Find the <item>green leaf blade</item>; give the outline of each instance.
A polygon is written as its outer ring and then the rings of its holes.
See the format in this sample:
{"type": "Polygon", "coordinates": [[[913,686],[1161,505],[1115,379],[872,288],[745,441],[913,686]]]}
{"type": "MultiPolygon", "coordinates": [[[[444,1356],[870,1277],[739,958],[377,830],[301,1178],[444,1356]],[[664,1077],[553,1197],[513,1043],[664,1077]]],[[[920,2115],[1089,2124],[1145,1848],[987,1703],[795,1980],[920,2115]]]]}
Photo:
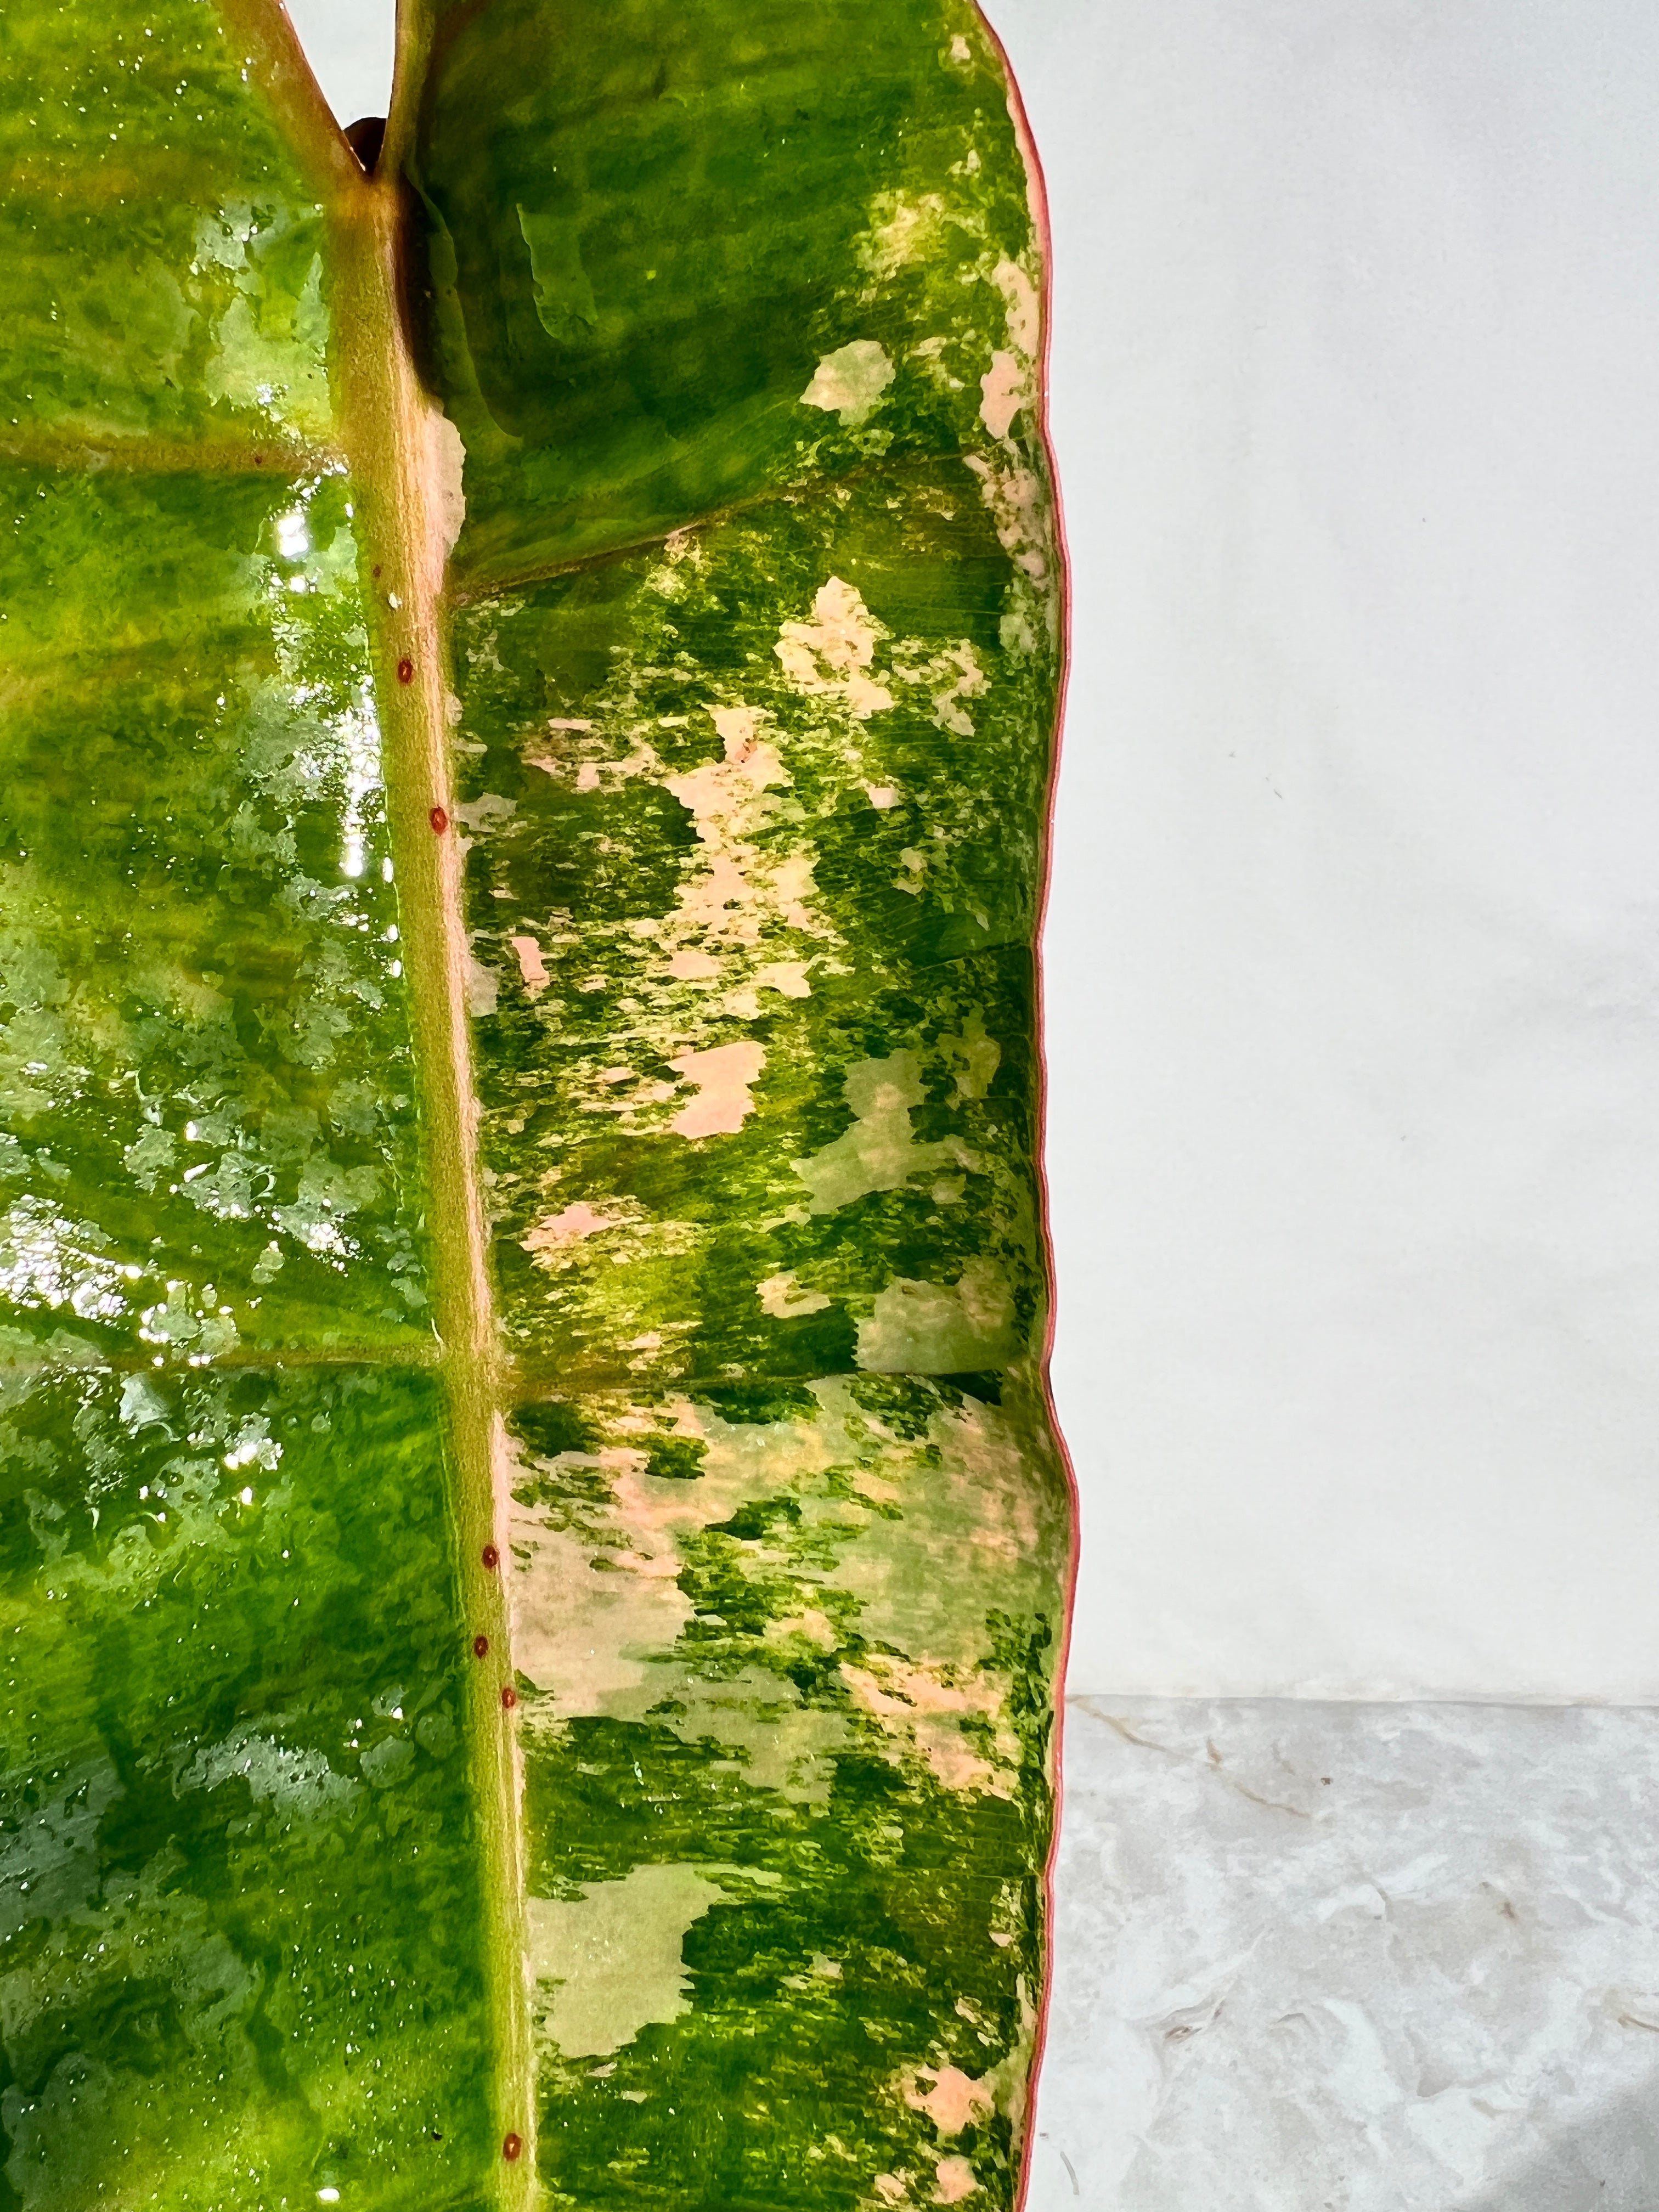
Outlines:
{"type": "Polygon", "coordinates": [[[1029,1176],[1035,1136],[1031,939],[1047,761],[1037,732],[1051,707],[1054,660],[967,468],[954,461],[757,510],[653,550],[468,606],[456,626],[474,953],[478,964],[479,1062],[495,1211],[501,1323],[526,1375],[604,1375],[631,1341],[624,1370],[658,1379],[833,1372],[858,1364],[952,1370],[998,1367],[1040,1346],[1046,1302],[1029,1176]],[[969,1271],[973,1309],[944,1310],[905,1327],[892,1284],[969,1271]]]}
{"type": "Polygon", "coordinates": [[[434,370],[468,447],[468,520],[455,553],[457,582],[485,586],[663,535],[692,520],[878,460],[977,449],[986,442],[979,379],[1006,340],[1003,270],[1030,270],[1030,214],[1000,66],[973,10],[922,0],[887,7],[802,9],[778,0],[696,10],[580,0],[551,16],[533,0],[496,0],[487,10],[440,5],[412,169],[438,233],[433,262],[434,370]]]}
{"type": "Polygon", "coordinates": [[[1016,2195],[1045,1948],[1040,1875],[1048,1835],[1054,1562],[1065,1548],[1065,1498],[1042,1407],[1024,1382],[864,1376],[780,1389],[584,1401],[520,1409],[514,1521],[515,1653],[525,1699],[532,1969],[540,2066],[542,2170],[556,2202],[580,2204],[919,2201],[967,2180],[991,2203],[1016,2195]]]}
{"type": "Polygon", "coordinates": [[[198,453],[295,459],[329,447],[333,420],[327,380],[319,197],[249,76],[256,57],[211,10],[174,4],[141,9],[118,0],[93,27],[78,9],[13,8],[0,33],[8,94],[0,112],[0,248],[7,270],[8,317],[0,337],[0,443],[27,452],[81,439],[116,455],[198,453]]]}
{"type": "Polygon", "coordinates": [[[4,20],[7,308],[0,345],[0,1594],[9,1660],[0,1774],[5,2023],[0,2033],[1,2204],[262,2208],[279,2202],[477,2206],[500,2162],[489,2075],[483,1869],[469,1765],[471,1667],[447,1497],[445,1407],[434,1377],[413,1061],[370,682],[372,632],[331,393],[324,165],[291,151],[253,46],[206,8],[12,9],[4,20]]]}
{"type": "Polygon", "coordinates": [[[524,1737],[541,2174],[559,2204],[1012,2203],[1018,2191],[1043,1964],[1052,1707],[1070,1542],[1068,1490],[1041,1384],[1048,1288],[1035,1175],[1038,1102],[1033,951],[1059,672],[1057,553],[1036,398],[1041,258],[1000,61],[972,11],[949,6],[535,9],[439,8],[411,167],[428,224],[429,360],[467,450],[453,635],[475,1036],[501,1327],[524,1397],[513,1422],[513,1632],[524,1737]]]}
{"type": "Polygon", "coordinates": [[[463,1738],[464,1654],[441,1495],[437,1391],[431,1378],[385,1369],[334,1368],[269,1372],[179,1371],[3,1379],[0,1430],[10,1472],[0,1521],[0,1601],[12,1680],[4,1729],[5,2034],[6,2202],[28,2209],[108,2201],[190,2209],[310,2203],[329,2186],[360,2205],[450,2204],[476,2193],[495,2148],[476,2052],[485,2033],[478,1944],[480,1904],[463,1738]]]}
{"type": "Polygon", "coordinates": [[[3,732],[7,1016],[0,1050],[7,1132],[0,1251],[0,1326],[40,1340],[66,1334],[85,1355],[393,1349],[419,1358],[431,1343],[420,1249],[415,1094],[346,486],[340,477],[273,483],[264,474],[13,469],[0,476],[6,617],[0,632],[10,704],[3,732]]]}

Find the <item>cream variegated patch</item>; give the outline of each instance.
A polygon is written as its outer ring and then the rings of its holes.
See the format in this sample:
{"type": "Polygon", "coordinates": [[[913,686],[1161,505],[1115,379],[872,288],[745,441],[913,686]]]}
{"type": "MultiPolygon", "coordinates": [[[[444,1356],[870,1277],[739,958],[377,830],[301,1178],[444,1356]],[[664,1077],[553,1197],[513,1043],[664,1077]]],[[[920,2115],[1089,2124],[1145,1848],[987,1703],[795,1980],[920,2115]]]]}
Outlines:
{"type": "Polygon", "coordinates": [[[980,2184],[971,2164],[964,2156],[951,2155],[939,2160],[935,2167],[935,2203],[947,2205],[959,2203],[978,2191],[980,2184]]]}
{"type": "Polygon", "coordinates": [[[975,1157],[960,1139],[952,1137],[930,1143],[917,1142],[912,1132],[909,1113],[924,1101],[919,1053],[903,1049],[884,1058],[866,1060],[848,1068],[844,1080],[846,1097],[856,1117],[852,1126],[818,1152],[790,1164],[810,1193],[810,1212],[818,1214],[834,1212],[871,1193],[900,1188],[913,1177],[951,1164],[968,1169],[978,1164],[975,1157]]]}
{"type": "Polygon", "coordinates": [[[969,1259],[953,1285],[896,1277],[877,1295],[870,1317],[860,1324],[857,1358],[860,1367],[871,1371],[895,1373],[958,1373],[999,1368],[1017,1355],[1012,1291],[1005,1271],[994,1259],[969,1259]]]}
{"type": "MultiPolygon", "coordinates": [[[[944,197],[933,191],[910,198],[895,191],[878,194],[872,204],[868,228],[857,246],[857,260],[876,284],[892,277],[902,268],[927,260],[934,250],[949,214],[944,197]]],[[[955,220],[974,222],[975,218],[957,213],[955,220]]],[[[872,296],[876,285],[872,284],[866,296],[872,296]]]]}
{"type": "Polygon", "coordinates": [[[1051,507],[1047,490],[1036,471],[1021,460],[994,462],[981,454],[963,455],[963,463],[980,480],[981,493],[1000,544],[1018,568],[1038,587],[1046,587],[1051,573],[1051,507]]]}
{"type": "Polygon", "coordinates": [[[637,1866],[618,1881],[586,1884],[574,1899],[526,1899],[528,1960],[538,2036],[566,2058],[606,2057],[629,2045],[649,2024],[669,2024],[691,2008],[682,1948],[685,1934],[712,1906],[728,1900],[728,1891],[693,1864],[669,1863],[637,1866]]]}
{"type": "Polygon", "coordinates": [[[951,1671],[878,1653],[863,1667],[842,1661],[841,1673],[859,1706],[875,1718],[896,1742],[922,1758],[943,1786],[957,1791],[975,1790],[1005,1797],[1012,1795],[1019,1754],[1018,1739],[1002,1720],[1007,1689],[1000,1678],[978,1670],[958,1680],[951,1671]],[[963,1729],[964,1720],[994,1724],[994,1762],[963,1729]]]}
{"type": "Polygon", "coordinates": [[[867,673],[878,644],[890,634],[872,615],[858,588],[833,574],[815,595],[811,621],[785,621],[774,650],[791,684],[802,693],[842,699],[854,719],[862,721],[894,706],[892,693],[867,673]]]}
{"type": "Polygon", "coordinates": [[[905,2102],[913,2109],[925,2112],[943,2138],[960,2134],[966,2126],[990,2115],[996,2108],[994,2076],[974,2078],[955,2065],[924,2069],[905,2081],[902,2091],[905,2102]],[[924,2078],[930,2085],[924,2090],[920,2084],[924,2078]]]}
{"type": "Polygon", "coordinates": [[[764,1311],[773,1318],[789,1319],[826,1310],[833,1302],[822,1293],[799,1284],[793,1272],[781,1272],[761,1280],[757,1286],[757,1294],[764,1311]]]}
{"type": "Polygon", "coordinates": [[[740,1040],[699,1052],[683,1054],[670,1063],[695,1090],[694,1097],[677,1113],[669,1126],[677,1134],[690,1139],[738,1132],[756,1106],[751,1087],[758,1079],[765,1060],[765,1048],[756,1041],[740,1040]]]}
{"type": "Polygon", "coordinates": [[[896,374],[891,358],[878,343],[868,339],[854,341],[822,359],[806,388],[800,395],[800,404],[837,414],[843,428],[858,428],[873,413],[896,374]]]}

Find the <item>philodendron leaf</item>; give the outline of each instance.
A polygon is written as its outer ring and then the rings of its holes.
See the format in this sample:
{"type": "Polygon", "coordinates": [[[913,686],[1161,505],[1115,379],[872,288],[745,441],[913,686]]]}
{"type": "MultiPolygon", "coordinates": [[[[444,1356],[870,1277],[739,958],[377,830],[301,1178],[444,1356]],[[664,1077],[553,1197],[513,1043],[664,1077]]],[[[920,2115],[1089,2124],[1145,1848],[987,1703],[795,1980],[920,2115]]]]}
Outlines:
{"type": "Polygon", "coordinates": [[[1042,1989],[1054,1703],[1071,1516],[1046,1397],[1033,950],[1060,656],[1058,559],[1038,404],[1043,273],[1020,133],[997,49],[967,0],[431,0],[404,14],[392,117],[372,178],[326,117],[274,0],[8,0],[0,11],[0,463],[11,521],[0,609],[0,1398],[7,1698],[0,1892],[0,2209],[377,2208],[1009,2205],[1017,2195],[1042,1989]]]}

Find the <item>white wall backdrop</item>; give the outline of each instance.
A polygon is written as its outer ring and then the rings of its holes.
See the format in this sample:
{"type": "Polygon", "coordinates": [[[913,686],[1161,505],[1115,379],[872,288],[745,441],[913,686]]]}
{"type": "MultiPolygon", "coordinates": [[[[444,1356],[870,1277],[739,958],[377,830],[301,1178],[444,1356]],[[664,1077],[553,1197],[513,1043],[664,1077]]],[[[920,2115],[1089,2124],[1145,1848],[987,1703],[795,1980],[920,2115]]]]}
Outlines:
{"type": "MultiPolygon", "coordinates": [[[[1052,1174],[1062,1291],[1056,1377],[1085,1510],[1074,1691],[1659,1699],[1659,15],[1640,0],[991,0],[1024,88],[1053,191],[1058,295],[1053,396],[1076,578],[1076,650],[1048,944],[1052,1174]]],[[[295,0],[294,12],[343,119],[384,108],[391,0],[295,0]]]]}
{"type": "Polygon", "coordinates": [[[1053,1165],[1062,1298],[1057,1376],[1086,1514],[1073,1687],[1159,1692],[1659,1698],[1659,15],[1635,0],[996,0],[1054,184],[1058,305],[1054,399],[1076,565],[1077,649],[1048,939],[1053,1165]]]}
{"type": "Polygon", "coordinates": [[[393,61],[395,0],[285,0],[288,12],[306,47],[313,69],[343,126],[365,116],[386,114],[393,61]]]}

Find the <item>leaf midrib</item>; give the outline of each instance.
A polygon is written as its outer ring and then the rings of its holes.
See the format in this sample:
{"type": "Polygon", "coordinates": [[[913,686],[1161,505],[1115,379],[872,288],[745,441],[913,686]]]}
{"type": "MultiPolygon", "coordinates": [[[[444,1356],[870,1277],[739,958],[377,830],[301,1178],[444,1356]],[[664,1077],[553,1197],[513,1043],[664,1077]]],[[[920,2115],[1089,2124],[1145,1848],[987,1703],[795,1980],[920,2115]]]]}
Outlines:
{"type": "Polygon", "coordinates": [[[522,2142],[519,2158],[495,2163],[492,2194],[501,2212],[526,2212],[538,2195],[532,2033],[526,1980],[526,1851],[518,1742],[500,1691],[513,1680],[506,1589],[506,1445],[484,1217],[476,1157],[476,1109],[465,993],[467,945],[457,838],[433,833],[431,809],[453,815],[447,744],[448,675],[444,574],[447,552],[431,477],[433,403],[422,390],[402,314],[402,258],[410,231],[399,175],[429,28],[424,7],[400,0],[392,115],[378,173],[367,175],[323,98],[280,0],[216,0],[224,27],[241,40],[282,133],[321,204],[333,262],[330,383],[353,492],[359,576],[380,724],[386,819],[400,905],[410,1036],[420,1097],[436,1352],[404,1360],[391,1346],[376,1350],[374,1364],[436,1364],[445,1385],[456,1577],[467,1634],[488,1638],[489,1663],[469,1664],[466,1686],[468,1759],[479,1854],[490,2101],[497,2142],[510,2132],[522,2142]]]}
{"type": "Polygon", "coordinates": [[[395,173],[362,179],[328,217],[336,259],[336,345],[331,365],[352,481],[359,566],[379,714],[386,823],[398,891],[410,1036],[421,1102],[433,1303],[447,1405],[458,1582],[467,1633],[487,1638],[489,1655],[467,1674],[468,1737],[478,1842],[495,2137],[519,2136],[520,2157],[497,2166],[496,2202],[514,2212],[531,2203],[536,2188],[534,2071],[527,1985],[522,1781],[515,1731],[501,1692],[513,1680],[505,1583],[508,1464],[501,1407],[506,1375],[498,1351],[477,1146],[477,1110],[465,994],[469,943],[462,901],[460,842],[440,819],[455,819],[448,746],[449,674],[443,584],[447,549],[433,466],[434,405],[421,387],[398,307],[407,209],[395,173]]]}

